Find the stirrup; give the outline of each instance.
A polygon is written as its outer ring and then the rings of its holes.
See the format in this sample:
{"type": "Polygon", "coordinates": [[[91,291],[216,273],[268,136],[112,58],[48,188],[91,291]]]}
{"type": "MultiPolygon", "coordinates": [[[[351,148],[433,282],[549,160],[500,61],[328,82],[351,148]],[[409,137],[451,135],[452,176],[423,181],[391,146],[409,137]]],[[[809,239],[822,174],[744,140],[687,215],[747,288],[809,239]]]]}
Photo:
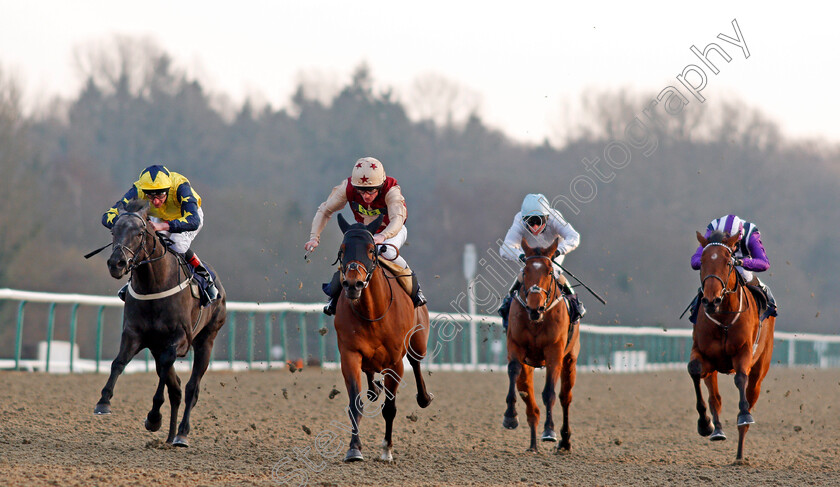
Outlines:
{"type": "Polygon", "coordinates": [[[128,289],[129,283],[126,283],[118,292],[118,297],[121,301],[125,302],[126,300],[126,294],[128,289]]]}
{"type": "Polygon", "coordinates": [[[427,301],[425,297],[420,289],[418,289],[417,293],[414,298],[413,301],[415,309],[416,308],[427,304],[427,301]]]}
{"type": "Polygon", "coordinates": [[[325,305],[323,309],[323,313],[328,316],[333,316],[336,312],[336,301],[338,301],[331,298],[328,302],[327,305],[325,305]]]}

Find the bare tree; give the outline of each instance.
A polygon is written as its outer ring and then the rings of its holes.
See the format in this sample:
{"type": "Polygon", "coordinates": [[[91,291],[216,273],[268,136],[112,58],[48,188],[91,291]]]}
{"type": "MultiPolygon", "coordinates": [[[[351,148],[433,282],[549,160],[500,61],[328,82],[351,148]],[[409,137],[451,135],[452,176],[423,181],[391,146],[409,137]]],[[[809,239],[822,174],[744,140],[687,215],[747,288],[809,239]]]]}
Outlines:
{"type": "Polygon", "coordinates": [[[414,80],[409,96],[408,109],[415,119],[426,121],[432,120],[437,126],[449,126],[466,122],[473,115],[479,115],[482,99],[481,95],[474,91],[458,83],[438,74],[429,73],[419,76],[414,80]]]}

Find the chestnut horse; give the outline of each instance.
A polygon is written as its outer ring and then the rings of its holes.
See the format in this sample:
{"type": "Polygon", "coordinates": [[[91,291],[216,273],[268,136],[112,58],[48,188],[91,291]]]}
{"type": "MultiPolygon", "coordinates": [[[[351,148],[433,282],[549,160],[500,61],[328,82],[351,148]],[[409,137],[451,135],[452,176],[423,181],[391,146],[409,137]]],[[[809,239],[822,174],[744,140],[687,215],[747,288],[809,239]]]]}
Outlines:
{"type": "Polygon", "coordinates": [[[552,414],[555,397],[555,387],[558,377],[562,378],[559,396],[563,412],[563,424],[561,430],[561,440],[557,447],[557,452],[570,450],[571,432],[568,419],[573,387],[576,379],[576,364],[580,349],[579,327],[570,322],[567,304],[560,287],[555,278],[552,258],[558,246],[559,237],[547,248],[531,248],[523,237],[521,244],[525,254],[525,265],[523,270],[521,290],[516,296],[512,304],[507,335],[509,390],[506,401],[508,406],[504,414],[503,427],[514,430],[518,425],[516,409],[515,385],[526,405],[526,413],[531,435],[530,452],[537,452],[536,428],[540,414],[534,394],[533,373],[535,367],[547,367],[546,382],[541,395],[547,412],[542,441],[557,442],[552,414]]]}
{"type": "Polygon", "coordinates": [[[425,357],[429,330],[429,313],[425,305],[415,309],[409,296],[392,277],[386,275],[378,262],[378,252],[373,236],[381,224],[383,216],[366,226],[361,223],[350,225],[339,213],[338,222],[344,235],[338,256],[343,291],[338,300],[334,322],[340,355],[341,369],[350,401],[348,412],[352,425],[351,441],[344,462],[363,460],[358,426],[361,415],[371,416],[371,406],[363,404],[361,373],[366,373],[368,388],[365,397],[372,403],[382,391],[386,396],[381,411],[385,421],[385,436],[381,446],[381,460],[392,461],[392,425],[396,414],[395,395],[403,375],[403,357],[407,356],[413,370],[418,392],[416,397],[419,407],[426,408],[434,397],[427,392],[420,368],[420,361],[425,357]],[[384,384],[372,381],[375,372],[384,375],[384,384]]]}
{"type": "Polygon", "coordinates": [[[167,386],[171,411],[167,443],[184,447],[189,446],[190,414],[198,399],[200,382],[209,364],[213,342],[226,317],[226,294],[219,280],[215,280],[220,297],[202,309],[198,298],[193,297],[189,285],[190,275],[183,271],[175,253],[169,250],[151,229],[148,220],[148,200],[132,200],[112,227],[113,251],[107,263],[111,275],[118,279],[130,272],[129,290],[124,307],[122,336],[119,351],[111,366],[111,372],[93,412],[98,415],[111,413],[110,403],[116,381],[129,361],[143,348],[149,348],[154,358],[159,381],[145,424],[147,431],[158,431],[162,423],[161,407],[164,401],[164,386],[167,386]],[[194,360],[192,372],[186,387],[185,411],[176,435],[176,423],[182,395],[181,382],[173,366],[177,357],[184,357],[191,346],[194,351],[194,360]]]}
{"type": "Polygon", "coordinates": [[[726,440],[719,418],[721,403],[717,379],[718,372],[728,374],[735,373],[734,382],[739,392],[739,410],[737,421],[739,435],[736,463],[743,463],[743,452],[744,440],[750,424],[754,423],[751,411],[759,396],[762,381],[769,369],[773,350],[775,317],[769,317],[759,323],[759,309],[754,297],[737,270],[733,255],[739,242],[739,235],[729,236],[721,232],[713,232],[707,240],[698,231],[697,240],[703,248],[700,271],[702,298],[698,306],[702,306],[693,330],[693,342],[688,370],[693,381],[696,397],[696,407],[699,414],[698,431],[701,436],[710,436],[713,441],[726,440]],[[710,424],[700,386],[701,378],[705,381],[709,396],[709,403],[713,420],[710,424]]]}

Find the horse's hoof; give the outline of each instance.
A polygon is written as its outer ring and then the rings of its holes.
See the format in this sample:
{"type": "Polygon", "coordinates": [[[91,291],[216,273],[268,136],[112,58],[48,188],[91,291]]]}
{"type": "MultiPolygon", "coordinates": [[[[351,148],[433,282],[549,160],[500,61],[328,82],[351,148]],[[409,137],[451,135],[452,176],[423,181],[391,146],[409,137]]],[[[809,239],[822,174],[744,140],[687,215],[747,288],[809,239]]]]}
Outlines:
{"type": "Polygon", "coordinates": [[[570,441],[565,439],[558,444],[557,451],[557,453],[566,453],[570,452],[571,446],[570,441]]]}
{"type": "Polygon", "coordinates": [[[348,462],[363,461],[364,458],[360,450],[355,448],[351,448],[347,453],[344,459],[344,462],[348,462]]]}
{"type": "Polygon", "coordinates": [[[178,435],[179,436],[176,436],[172,442],[173,447],[174,446],[181,447],[189,447],[189,442],[188,437],[186,437],[178,435]]]}
{"type": "Polygon", "coordinates": [[[94,413],[96,415],[104,415],[111,414],[111,409],[109,404],[98,404],[95,406],[94,413]]]}
{"type": "Polygon", "coordinates": [[[431,393],[426,393],[428,394],[424,397],[419,394],[416,396],[418,406],[422,408],[425,408],[429,406],[433,400],[435,396],[431,393]]]}
{"type": "Polygon", "coordinates": [[[539,452],[538,447],[534,446],[533,447],[529,447],[526,451],[528,453],[537,453],[539,452]]]}
{"type": "Polygon", "coordinates": [[[511,430],[515,429],[518,427],[519,423],[517,416],[513,416],[511,417],[505,416],[503,422],[504,429],[505,428],[511,430]]]}
{"type": "Polygon", "coordinates": [[[737,427],[738,426],[745,426],[756,423],[750,413],[743,413],[738,415],[737,427]]]}
{"type": "Polygon", "coordinates": [[[388,445],[386,440],[383,440],[381,447],[381,453],[380,460],[386,462],[392,462],[393,460],[391,449],[388,445]]]}
{"type": "Polygon", "coordinates": [[[550,429],[546,429],[543,433],[541,439],[541,441],[546,442],[555,442],[557,441],[557,437],[556,433],[552,430],[550,429]]]}
{"type": "Polygon", "coordinates": [[[153,432],[155,432],[159,430],[162,424],[162,420],[159,420],[155,422],[149,421],[151,420],[147,417],[145,421],[145,427],[148,431],[153,432]]]}
{"type": "Polygon", "coordinates": [[[706,420],[700,419],[698,420],[697,429],[699,434],[704,437],[711,435],[714,429],[710,421],[706,420]]]}
{"type": "Polygon", "coordinates": [[[738,466],[749,466],[750,464],[749,460],[743,458],[741,459],[736,459],[733,463],[733,465],[738,466]]]}
{"type": "Polygon", "coordinates": [[[711,441],[723,441],[727,439],[726,435],[725,434],[722,430],[723,429],[715,429],[710,438],[711,441]]]}

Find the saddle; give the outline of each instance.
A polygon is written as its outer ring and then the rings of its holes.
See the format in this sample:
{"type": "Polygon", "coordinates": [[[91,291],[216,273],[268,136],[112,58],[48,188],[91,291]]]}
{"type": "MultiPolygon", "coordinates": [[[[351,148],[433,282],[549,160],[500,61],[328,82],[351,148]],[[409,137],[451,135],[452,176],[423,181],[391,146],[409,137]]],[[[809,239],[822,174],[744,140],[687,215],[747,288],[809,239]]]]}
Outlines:
{"type": "Polygon", "coordinates": [[[412,279],[413,273],[409,268],[403,268],[393,262],[380,257],[379,256],[378,261],[387,275],[393,276],[409,296],[413,296],[416,291],[413,286],[417,286],[416,280],[412,279]]]}
{"type": "Polygon", "coordinates": [[[760,322],[767,318],[765,315],[769,307],[768,304],[768,299],[765,293],[760,287],[751,285],[746,285],[747,289],[751,292],[755,300],[758,307],[758,314],[760,318],[760,322]]]}
{"type": "MultiPolygon", "coordinates": [[[[208,286],[206,279],[201,275],[197,273],[195,268],[184,260],[183,255],[170,249],[167,249],[176,255],[180,267],[185,276],[189,276],[190,280],[190,288],[193,298],[200,300],[200,306],[203,308],[207,306],[210,302],[206,290],[208,286]]],[[[208,271],[213,279],[216,280],[217,276],[215,272],[209,268],[205,267],[208,271]]]]}

